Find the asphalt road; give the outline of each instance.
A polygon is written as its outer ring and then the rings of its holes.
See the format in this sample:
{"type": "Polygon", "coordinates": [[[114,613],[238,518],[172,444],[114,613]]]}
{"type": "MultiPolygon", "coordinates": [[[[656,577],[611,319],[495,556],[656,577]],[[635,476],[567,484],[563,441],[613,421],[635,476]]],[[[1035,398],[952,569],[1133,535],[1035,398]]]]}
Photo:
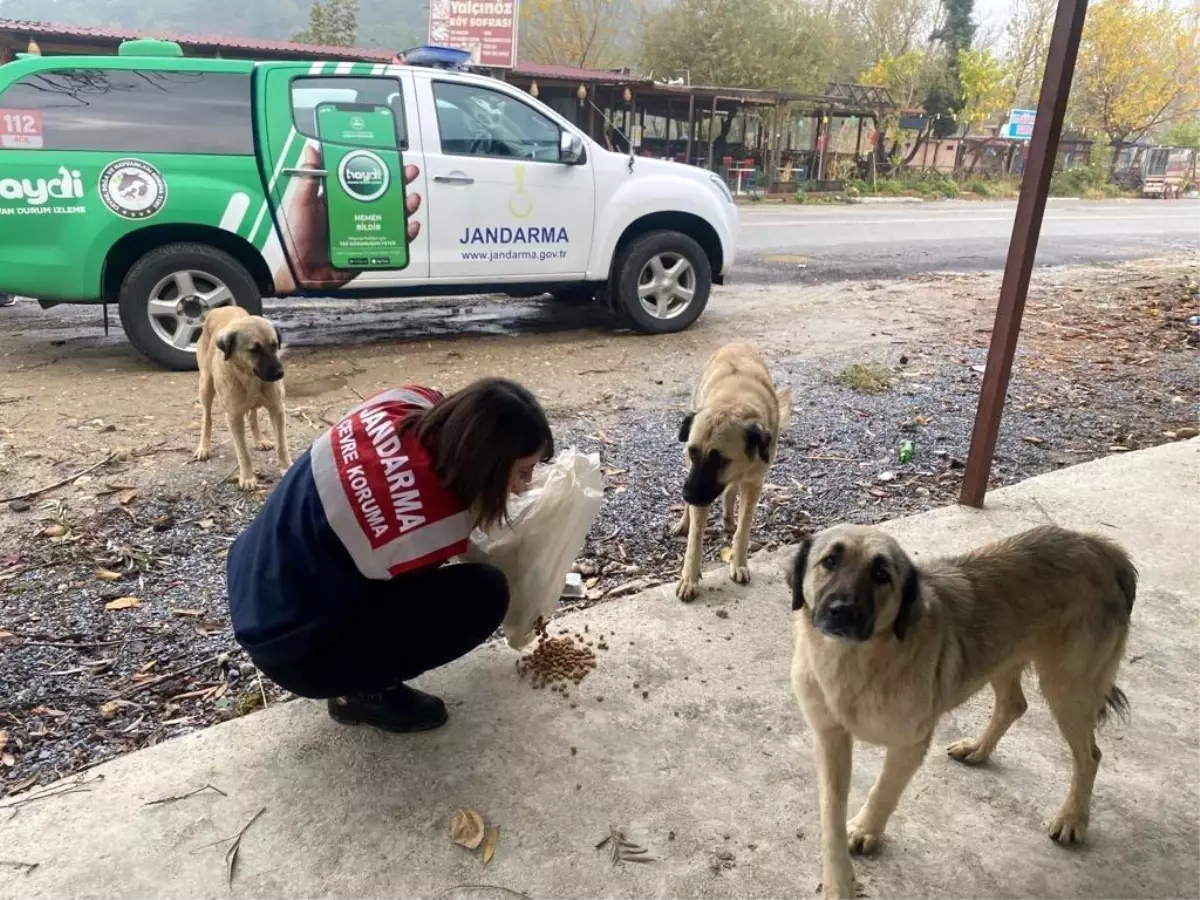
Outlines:
{"type": "MultiPolygon", "coordinates": [[[[865,277],[895,277],[930,271],[983,271],[1003,268],[1016,207],[1016,202],[949,201],[838,206],[743,206],[738,258],[731,282],[788,281],[805,283],[865,277]]],[[[1193,201],[1118,200],[1112,201],[1050,200],[1039,243],[1037,265],[1099,264],[1200,251],[1200,203],[1193,201]]]]}

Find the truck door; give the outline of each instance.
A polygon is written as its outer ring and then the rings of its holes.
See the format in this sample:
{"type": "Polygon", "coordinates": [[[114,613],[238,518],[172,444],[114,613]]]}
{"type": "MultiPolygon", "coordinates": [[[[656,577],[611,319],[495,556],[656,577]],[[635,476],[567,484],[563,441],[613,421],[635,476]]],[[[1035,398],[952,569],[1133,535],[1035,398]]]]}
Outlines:
{"type": "Polygon", "coordinates": [[[289,270],[298,288],[331,290],[385,287],[423,281],[429,277],[429,258],[424,229],[414,242],[407,239],[407,221],[422,222],[428,215],[423,207],[410,217],[405,209],[407,195],[427,195],[411,74],[400,67],[344,63],[263,63],[255,68],[255,104],[260,163],[270,206],[267,216],[260,212],[252,241],[261,247],[280,285],[289,270]],[[414,182],[403,184],[405,167],[415,165],[419,171],[414,182]]]}
{"type": "Polygon", "coordinates": [[[588,267],[596,204],[593,161],[562,162],[560,144],[564,129],[539,106],[484,82],[419,70],[414,73],[428,174],[430,275],[433,282],[530,282],[582,278],[588,267]]]}

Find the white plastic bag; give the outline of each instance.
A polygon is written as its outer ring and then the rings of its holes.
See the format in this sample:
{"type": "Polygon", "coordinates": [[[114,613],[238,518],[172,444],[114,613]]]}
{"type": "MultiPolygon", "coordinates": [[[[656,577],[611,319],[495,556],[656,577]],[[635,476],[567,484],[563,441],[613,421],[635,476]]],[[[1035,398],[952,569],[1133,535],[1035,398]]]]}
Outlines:
{"type": "Polygon", "coordinates": [[[516,650],[526,646],[534,636],[534,627],[539,617],[549,620],[555,611],[568,574],[603,503],[603,483],[598,454],[582,454],[573,448],[561,452],[548,464],[538,467],[529,490],[512,498],[509,505],[510,525],[498,525],[488,534],[477,528],[471,536],[468,558],[489,563],[502,571],[509,582],[510,605],[502,626],[508,644],[516,650]]]}

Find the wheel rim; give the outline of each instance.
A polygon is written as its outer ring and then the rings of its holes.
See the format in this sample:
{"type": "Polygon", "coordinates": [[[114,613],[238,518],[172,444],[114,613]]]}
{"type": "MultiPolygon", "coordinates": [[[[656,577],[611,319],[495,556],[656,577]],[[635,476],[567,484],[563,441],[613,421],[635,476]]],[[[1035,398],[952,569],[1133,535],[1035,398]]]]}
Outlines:
{"type": "Polygon", "coordinates": [[[231,290],[220,278],[200,270],[189,269],[174,272],[161,279],[150,292],[148,303],[148,315],[151,328],[157,338],[177,351],[195,353],[205,315],[214,308],[236,304],[231,290]]]}
{"type": "Polygon", "coordinates": [[[680,316],[690,308],[695,297],[696,275],[694,267],[685,257],[678,253],[665,252],[654,255],[645,265],[638,277],[638,300],[643,310],[654,319],[667,320],[680,316]]]}

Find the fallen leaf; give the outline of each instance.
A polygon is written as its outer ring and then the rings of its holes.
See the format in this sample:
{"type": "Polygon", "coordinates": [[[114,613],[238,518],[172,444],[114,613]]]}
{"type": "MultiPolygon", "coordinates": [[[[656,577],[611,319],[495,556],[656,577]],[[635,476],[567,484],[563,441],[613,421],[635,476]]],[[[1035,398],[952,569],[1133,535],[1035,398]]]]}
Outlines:
{"type": "Polygon", "coordinates": [[[2,764],[6,767],[10,768],[15,766],[15,759],[12,754],[6,752],[0,755],[0,764],[2,764]]]}
{"type": "Polygon", "coordinates": [[[132,608],[137,608],[142,606],[142,600],[135,597],[122,597],[111,601],[105,605],[106,609],[111,611],[122,610],[132,608]]]}
{"type": "Polygon", "coordinates": [[[129,505],[138,495],[136,490],[130,490],[121,494],[118,499],[121,506],[129,505]]]}
{"type": "Polygon", "coordinates": [[[55,524],[49,526],[43,530],[42,534],[47,537],[53,538],[65,536],[69,530],[63,525],[59,524],[55,524]]]}
{"type": "Polygon", "coordinates": [[[487,828],[483,844],[482,861],[485,866],[491,861],[494,855],[499,833],[499,826],[493,826],[487,828]]]}
{"type": "Polygon", "coordinates": [[[17,636],[12,632],[4,630],[0,630],[0,643],[1,643],[7,640],[16,640],[17,636]]]}
{"type": "Polygon", "coordinates": [[[1023,436],[1022,439],[1025,442],[1032,445],[1040,445],[1044,443],[1044,441],[1042,438],[1034,436],[1023,436]]]}
{"type": "Polygon", "coordinates": [[[122,575],[119,573],[103,568],[98,568],[95,573],[97,578],[100,580],[108,582],[113,582],[121,579],[122,575]]]}
{"type": "Polygon", "coordinates": [[[41,705],[39,705],[30,710],[31,715],[39,716],[41,715],[45,715],[53,717],[65,717],[67,713],[41,705]]]}
{"type": "Polygon", "coordinates": [[[729,547],[724,547],[720,552],[720,559],[724,562],[729,562],[731,558],[732,554],[732,549],[729,547]]]}
{"type": "Polygon", "coordinates": [[[104,703],[100,706],[99,711],[102,718],[109,719],[115,716],[119,710],[119,702],[115,700],[104,703]]]}
{"type": "Polygon", "coordinates": [[[200,617],[204,615],[204,610],[188,609],[173,609],[171,614],[177,616],[196,617],[200,617]]]}
{"type": "Polygon", "coordinates": [[[157,659],[153,659],[143,664],[137,669],[137,673],[139,674],[147,672],[159,664],[157,659]]]}
{"type": "Polygon", "coordinates": [[[453,842],[471,850],[477,849],[484,838],[485,831],[482,818],[477,812],[471,809],[461,809],[453,818],[450,824],[451,838],[453,842]]]}
{"type": "Polygon", "coordinates": [[[8,735],[6,730],[0,730],[0,751],[3,751],[7,743],[8,739],[8,735]]]}
{"type": "Polygon", "coordinates": [[[197,523],[200,528],[204,530],[210,530],[215,527],[215,521],[211,518],[206,518],[201,520],[197,523]]]}

